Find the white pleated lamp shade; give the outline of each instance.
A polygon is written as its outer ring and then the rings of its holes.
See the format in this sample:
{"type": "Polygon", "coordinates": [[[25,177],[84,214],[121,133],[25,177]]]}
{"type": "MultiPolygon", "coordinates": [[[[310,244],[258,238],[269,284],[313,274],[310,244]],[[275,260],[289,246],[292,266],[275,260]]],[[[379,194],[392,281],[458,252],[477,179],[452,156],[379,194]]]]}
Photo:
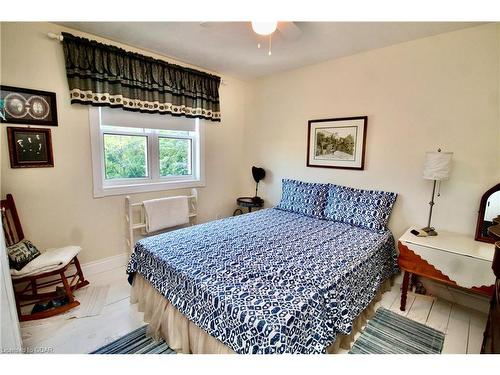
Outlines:
{"type": "Polygon", "coordinates": [[[423,175],[423,179],[438,180],[443,180],[448,179],[450,174],[451,168],[451,163],[453,152],[426,152],[423,175]]]}

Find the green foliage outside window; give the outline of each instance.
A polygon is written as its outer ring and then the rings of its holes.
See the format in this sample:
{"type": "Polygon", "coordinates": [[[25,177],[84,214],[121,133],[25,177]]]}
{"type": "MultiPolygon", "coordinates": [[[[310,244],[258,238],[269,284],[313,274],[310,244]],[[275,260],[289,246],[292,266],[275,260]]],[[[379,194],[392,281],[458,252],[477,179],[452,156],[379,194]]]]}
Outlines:
{"type": "Polygon", "coordinates": [[[180,139],[160,137],[159,142],[160,176],[176,176],[191,175],[190,161],[191,145],[191,140],[187,139],[180,139]]]}
{"type": "Polygon", "coordinates": [[[115,135],[110,134],[104,134],[105,174],[105,179],[130,178],[142,178],[147,177],[147,165],[146,161],[147,145],[147,138],[143,136],[115,135]]]}

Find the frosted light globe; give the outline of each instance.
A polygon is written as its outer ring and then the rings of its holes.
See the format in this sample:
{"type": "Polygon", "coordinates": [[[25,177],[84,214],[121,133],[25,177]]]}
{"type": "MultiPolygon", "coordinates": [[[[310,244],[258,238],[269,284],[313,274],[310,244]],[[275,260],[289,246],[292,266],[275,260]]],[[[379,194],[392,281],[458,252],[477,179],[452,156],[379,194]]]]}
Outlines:
{"type": "Polygon", "coordinates": [[[253,31],[258,34],[261,35],[269,35],[273,33],[276,30],[277,26],[277,22],[251,22],[253,31]]]}

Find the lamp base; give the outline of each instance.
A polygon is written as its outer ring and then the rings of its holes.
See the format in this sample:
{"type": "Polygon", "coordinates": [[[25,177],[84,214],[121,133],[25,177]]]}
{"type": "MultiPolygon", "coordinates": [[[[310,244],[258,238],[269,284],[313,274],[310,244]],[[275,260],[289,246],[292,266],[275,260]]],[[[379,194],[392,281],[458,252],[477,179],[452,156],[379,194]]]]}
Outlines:
{"type": "Polygon", "coordinates": [[[258,204],[262,204],[264,201],[261,197],[257,196],[254,196],[252,199],[253,202],[258,204]]]}
{"type": "Polygon", "coordinates": [[[426,232],[428,236],[437,236],[438,234],[435,230],[435,228],[433,227],[425,227],[421,229],[422,231],[426,232]]]}

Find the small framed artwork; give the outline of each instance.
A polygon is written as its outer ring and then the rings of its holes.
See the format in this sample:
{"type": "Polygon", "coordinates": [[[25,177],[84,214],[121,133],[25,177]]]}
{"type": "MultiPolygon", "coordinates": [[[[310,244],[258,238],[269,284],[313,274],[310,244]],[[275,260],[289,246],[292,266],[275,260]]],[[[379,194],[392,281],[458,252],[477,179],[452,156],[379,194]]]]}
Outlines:
{"type": "Polygon", "coordinates": [[[10,163],[12,168],[54,167],[52,146],[50,129],[36,128],[7,127],[8,143],[9,149],[10,163]]]}
{"type": "Polygon", "coordinates": [[[351,169],[364,170],[364,160],[367,124],[367,116],[353,117],[311,120],[308,123],[307,167],[313,167],[351,169]]]}
{"type": "Polygon", "coordinates": [[[33,125],[58,126],[56,100],[56,94],[52,92],[41,91],[1,85],[0,88],[0,121],[3,123],[33,125]]]}

